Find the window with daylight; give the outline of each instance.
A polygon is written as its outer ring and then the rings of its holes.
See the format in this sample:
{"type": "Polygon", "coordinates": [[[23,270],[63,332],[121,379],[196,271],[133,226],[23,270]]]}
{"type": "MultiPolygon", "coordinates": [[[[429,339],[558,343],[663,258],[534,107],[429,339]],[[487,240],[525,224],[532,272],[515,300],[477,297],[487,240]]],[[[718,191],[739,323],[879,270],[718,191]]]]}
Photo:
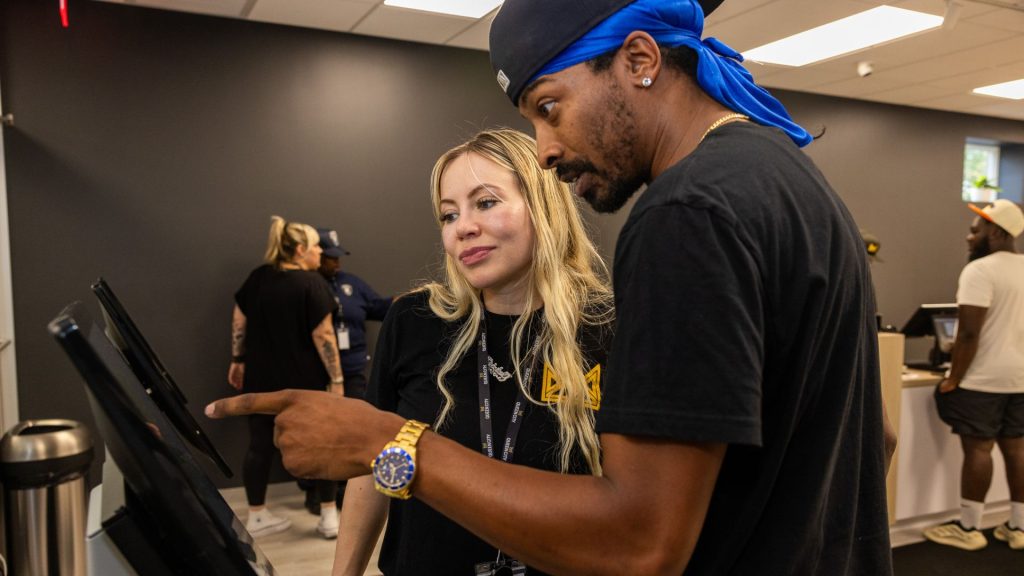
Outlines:
{"type": "Polygon", "coordinates": [[[964,202],[987,203],[999,198],[1000,146],[996,144],[974,142],[969,140],[965,145],[962,190],[962,198],[964,202]]]}

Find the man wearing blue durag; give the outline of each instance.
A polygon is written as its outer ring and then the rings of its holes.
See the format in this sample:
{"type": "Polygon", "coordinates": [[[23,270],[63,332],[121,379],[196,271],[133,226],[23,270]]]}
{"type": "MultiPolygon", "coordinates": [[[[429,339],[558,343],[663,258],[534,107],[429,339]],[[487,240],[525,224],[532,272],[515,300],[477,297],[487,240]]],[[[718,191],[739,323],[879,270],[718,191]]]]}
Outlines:
{"type": "Polygon", "coordinates": [[[289,470],[300,475],[332,479],[364,474],[385,444],[391,485],[379,488],[401,498],[410,495],[452,518],[530,568],[551,574],[612,575],[757,575],[886,576],[892,574],[885,496],[885,451],[873,296],[860,234],[845,206],[801,148],[813,140],[768,92],[755,85],[737,53],[717,40],[702,37],[704,17],[722,0],[506,0],[491,24],[491,60],[499,86],[536,130],[539,163],[554,170],[598,211],[615,211],[644,186],[617,240],[614,268],[617,326],[597,418],[603,453],[603,476],[560,475],[497,462],[428,432],[411,434],[403,418],[312,391],[240,396],[216,402],[206,409],[212,417],[260,412],[277,413],[277,440],[289,470]]]}

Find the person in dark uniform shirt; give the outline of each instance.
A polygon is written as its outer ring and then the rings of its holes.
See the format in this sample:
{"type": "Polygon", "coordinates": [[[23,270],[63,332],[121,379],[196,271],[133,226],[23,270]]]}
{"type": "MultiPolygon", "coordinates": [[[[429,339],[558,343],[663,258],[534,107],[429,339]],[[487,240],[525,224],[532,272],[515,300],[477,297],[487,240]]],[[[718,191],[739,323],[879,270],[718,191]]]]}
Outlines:
{"type": "MultiPolygon", "coordinates": [[[[349,251],[341,247],[336,230],[321,227],[317,230],[322,251],[319,272],[327,281],[338,307],[332,316],[345,382],[344,391],[346,397],[361,399],[365,397],[367,381],[366,370],[369,359],[365,324],[367,320],[382,321],[391,305],[393,298],[380,296],[361,278],[341,268],[340,260],[343,255],[350,255],[349,251]]],[[[300,479],[297,484],[305,493],[305,507],[311,514],[318,515],[320,507],[315,481],[300,479]]],[[[336,502],[340,507],[347,484],[343,481],[338,483],[336,502]]]]}
{"type": "Polygon", "coordinates": [[[366,370],[369,360],[365,321],[383,321],[394,298],[379,296],[369,284],[354,274],[341,268],[340,258],[351,254],[339,244],[338,235],[334,229],[318,228],[320,246],[323,250],[319,271],[327,279],[339,307],[333,317],[345,380],[345,396],[352,398],[364,398],[366,388],[366,370]]]}

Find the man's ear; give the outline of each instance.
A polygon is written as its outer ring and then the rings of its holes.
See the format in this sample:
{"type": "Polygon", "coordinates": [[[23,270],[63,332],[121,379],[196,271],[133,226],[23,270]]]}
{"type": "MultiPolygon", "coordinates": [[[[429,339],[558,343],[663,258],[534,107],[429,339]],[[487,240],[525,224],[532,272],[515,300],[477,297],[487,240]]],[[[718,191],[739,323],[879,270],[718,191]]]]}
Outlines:
{"type": "Polygon", "coordinates": [[[658,78],[662,65],[662,55],[659,47],[654,39],[648,33],[641,31],[634,31],[626,37],[619,52],[624,59],[628,69],[627,73],[631,83],[638,87],[648,88],[658,78]]]}

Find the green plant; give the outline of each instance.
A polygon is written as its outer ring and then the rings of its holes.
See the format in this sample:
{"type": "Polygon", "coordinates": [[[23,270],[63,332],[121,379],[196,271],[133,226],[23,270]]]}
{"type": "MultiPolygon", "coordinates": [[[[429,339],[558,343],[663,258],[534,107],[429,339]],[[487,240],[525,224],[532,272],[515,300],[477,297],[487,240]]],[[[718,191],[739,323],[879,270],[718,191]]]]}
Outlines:
{"type": "Polygon", "coordinates": [[[998,192],[1002,189],[997,185],[990,182],[986,176],[982,176],[973,181],[973,186],[978,189],[990,189],[998,192]]]}

